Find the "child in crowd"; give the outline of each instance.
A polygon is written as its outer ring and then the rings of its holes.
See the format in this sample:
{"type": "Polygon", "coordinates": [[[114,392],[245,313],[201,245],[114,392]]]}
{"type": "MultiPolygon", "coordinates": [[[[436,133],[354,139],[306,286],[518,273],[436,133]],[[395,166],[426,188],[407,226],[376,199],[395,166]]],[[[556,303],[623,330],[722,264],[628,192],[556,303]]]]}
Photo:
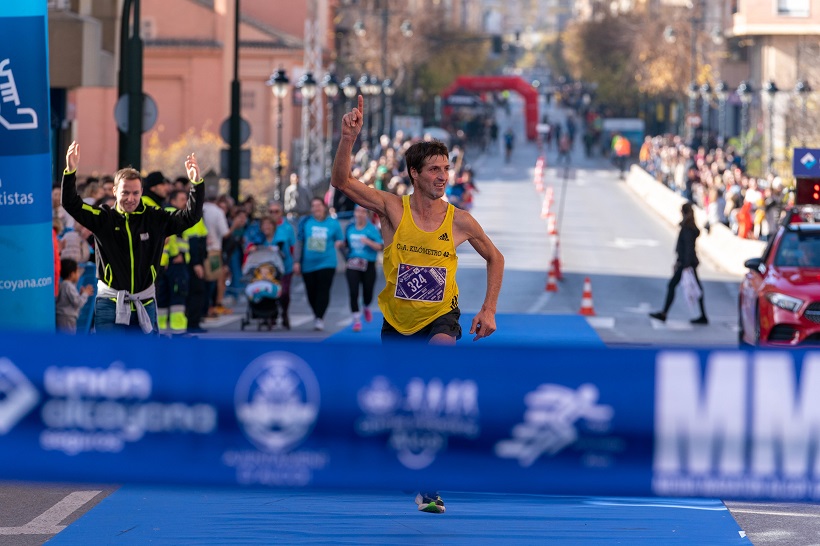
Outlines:
{"type": "Polygon", "coordinates": [[[80,292],[76,287],[81,275],[81,272],[76,261],[72,259],[66,258],[61,260],[59,293],[56,300],[56,324],[59,331],[72,334],[76,333],[77,321],[80,311],[95,288],[90,285],[84,286],[80,292]]]}

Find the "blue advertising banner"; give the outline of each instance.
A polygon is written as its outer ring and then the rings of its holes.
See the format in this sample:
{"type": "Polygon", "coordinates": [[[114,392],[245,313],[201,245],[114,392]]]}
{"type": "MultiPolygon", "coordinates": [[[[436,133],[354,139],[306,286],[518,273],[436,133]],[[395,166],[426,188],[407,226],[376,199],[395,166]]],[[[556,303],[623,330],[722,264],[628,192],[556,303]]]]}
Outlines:
{"type": "Polygon", "coordinates": [[[820,389],[820,353],[788,352],[619,350],[590,348],[451,347],[405,346],[401,351],[374,345],[153,339],[141,337],[69,337],[24,335],[0,337],[0,480],[26,480],[294,487],[521,492],[575,495],[693,496],[815,501],[820,498],[817,439],[820,408],[812,394],[820,389]]]}
{"type": "Polygon", "coordinates": [[[47,39],[47,8],[43,0],[20,0],[0,4],[0,263],[5,264],[0,273],[0,328],[20,330],[54,330],[54,274],[52,238],[50,120],[47,39]]]}

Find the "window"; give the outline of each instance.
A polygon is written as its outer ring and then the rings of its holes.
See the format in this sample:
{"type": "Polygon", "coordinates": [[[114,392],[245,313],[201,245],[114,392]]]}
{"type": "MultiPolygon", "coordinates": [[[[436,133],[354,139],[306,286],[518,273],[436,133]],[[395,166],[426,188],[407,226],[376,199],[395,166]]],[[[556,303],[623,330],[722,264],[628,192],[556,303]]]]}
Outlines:
{"type": "Polygon", "coordinates": [[[245,90],[243,89],[241,93],[241,108],[250,110],[255,109],[255,101],[256,95],[253,90],[245,90]]]}
{"type": "Polygon", "coordinates": [[[777,14],[782,16],[803,17],[809,17],[810,0],[777,0],[777,14]]]}

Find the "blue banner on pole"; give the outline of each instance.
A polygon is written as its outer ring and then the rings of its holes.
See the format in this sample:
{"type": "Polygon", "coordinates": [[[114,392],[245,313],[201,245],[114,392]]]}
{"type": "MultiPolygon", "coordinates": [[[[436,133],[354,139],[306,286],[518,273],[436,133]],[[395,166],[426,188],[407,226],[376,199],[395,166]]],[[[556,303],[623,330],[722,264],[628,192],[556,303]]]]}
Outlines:
{"type": "Polygon", "coordinates": [[[816,501],[820,496],[816,434],[820,405],[811,402],[820,386],[820,352],[673,351],[545,348],[408,346],[399,351],[375,345],[186,340],[127,337],[1,336],[0,341],[0,479],[289,487],[431,489],[569,494],[691,496],[816,501]]]}
{"type": "Polygon", "coordinates": [[[50,122],[46,4],[40,0],[20,0],[0,4],[0,262],[4,264],[0,279],[0,328],[20,330],[54,330],[54,250],[52,244],[52,234],[50,122]]]}
{"type": "Polygon", "coordinates": [[[820,149],[810,148],[795,148],[793,152],[793,175],[797,178],[820,178],[820,149]]]}

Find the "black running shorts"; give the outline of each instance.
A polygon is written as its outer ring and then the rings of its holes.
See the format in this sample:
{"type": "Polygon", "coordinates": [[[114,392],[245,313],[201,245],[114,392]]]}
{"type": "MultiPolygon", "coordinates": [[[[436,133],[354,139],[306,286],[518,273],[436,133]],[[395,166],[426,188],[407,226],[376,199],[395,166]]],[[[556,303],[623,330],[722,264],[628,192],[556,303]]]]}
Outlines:
{"type": "Polygon", "coordinates": [[[438,317],[429,324],[413,334],[405,335],[399,332],[384,319],[381,331],[381,338],[383,342],[390,341],[409,340],[425,342],[430,340],[434,336],[438,334],[446,334],[458,340],[462,337],[462,331],[459,321],[461,313],[459,307],[456,308],[445,314],[438,317]]]}

